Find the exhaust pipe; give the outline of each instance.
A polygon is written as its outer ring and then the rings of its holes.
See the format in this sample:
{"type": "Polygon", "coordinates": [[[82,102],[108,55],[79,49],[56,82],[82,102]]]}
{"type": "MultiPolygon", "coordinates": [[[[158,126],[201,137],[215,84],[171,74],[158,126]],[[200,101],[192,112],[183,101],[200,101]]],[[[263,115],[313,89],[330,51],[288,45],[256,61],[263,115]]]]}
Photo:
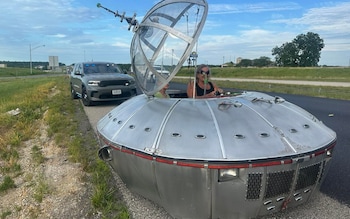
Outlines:
{"type": "Polygon", "coordinates": [[[109,146],[106,145],[102,147],[98,150],[98,154],[99,158],[105,161],[111,161],[112,159],[111,155],[111,151],[109,150],[111,150],[109,146]]]}

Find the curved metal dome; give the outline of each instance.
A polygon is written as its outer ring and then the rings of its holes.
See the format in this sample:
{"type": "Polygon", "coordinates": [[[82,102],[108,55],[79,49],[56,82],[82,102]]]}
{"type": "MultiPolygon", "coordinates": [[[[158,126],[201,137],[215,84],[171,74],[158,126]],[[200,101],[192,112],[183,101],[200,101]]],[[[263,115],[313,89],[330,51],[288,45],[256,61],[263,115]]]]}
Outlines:
{"type": "Polygon", "coordinates": [[[336,134],[308,112],[281,98],[255,92],[245,92],[238,96],[207,99],[197,99],[179,98],[159,99],[140,95],[125,102],[114,109],[99,121],[97,129],[101,145],[98,156],[110,163],[129,189],[161,205],[175,218],[250,218],[272,213],[307,202],[319,188],[326,173],[336,140],[336,134]]]}
{"type": "Polygon", "coordinates": [[[143,95],[125,103],[111,111],[98,125],[98,130],[108,140],[115,143],[135,150],[154,155],[179,159],[222,161],[240,161],[244,160],[278,158],[287,156],[291,157],[311,152],[329,144],[335,139],[335,133],[309,113],[302,109],[278,97],[273,97],[262,93],[246,92],[238,96],[200,100],[196,99],[150,99],[143,95]],[[131,136],[138,136],[132,139],[131,136]]]}

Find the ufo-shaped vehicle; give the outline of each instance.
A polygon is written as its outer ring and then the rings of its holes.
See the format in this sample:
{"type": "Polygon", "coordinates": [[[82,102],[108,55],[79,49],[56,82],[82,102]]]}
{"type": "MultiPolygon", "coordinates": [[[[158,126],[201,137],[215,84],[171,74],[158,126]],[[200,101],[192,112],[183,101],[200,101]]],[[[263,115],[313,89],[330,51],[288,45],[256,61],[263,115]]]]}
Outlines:
{"type": "Polygon", "coordinates": [[[244,92],[234,95],[223,95],[216,98],[198,99],[177,97],[165,98],[157,98],[153,95],[170,81],[190,56],[205,22],[209,7],[205,0],[166,0],[158,3],[146,14],[141,23],[136,22],[135,17],[129,18],[98,5],[127,21],[133,27],[134,35],[130,49],[132,66],[135,77],[143,93],[124,102],[105,115],[97,124],[98,135],[101,146],[98,153],[100,157],[110,164],[129,189],[157,203],[175,218],[253,218],[273,213],[308,202],[314,193],[318,191],[327,171],[336,142],[336,133],[308,112],[280,97],[274,97],[260,92],[244,92]],[[171,74],[163,74],[154,66],[162,66],[171,74]],[[155,82],[149,82],[150,75],[155,76],[155,82]]]}

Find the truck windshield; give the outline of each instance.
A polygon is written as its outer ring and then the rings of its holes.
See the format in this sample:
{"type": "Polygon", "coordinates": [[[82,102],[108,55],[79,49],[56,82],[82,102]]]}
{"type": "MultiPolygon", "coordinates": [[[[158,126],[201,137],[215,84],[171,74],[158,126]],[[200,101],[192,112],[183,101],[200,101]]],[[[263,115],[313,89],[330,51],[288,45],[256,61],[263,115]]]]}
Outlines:
{"type": "Polygon", "coordinates": [[[108,63],[104,64],[85,64],[84,67],[84,72],[87,74],[106,73],[121,73],[121,71],[116,64],[113,64],[108,63]]]}

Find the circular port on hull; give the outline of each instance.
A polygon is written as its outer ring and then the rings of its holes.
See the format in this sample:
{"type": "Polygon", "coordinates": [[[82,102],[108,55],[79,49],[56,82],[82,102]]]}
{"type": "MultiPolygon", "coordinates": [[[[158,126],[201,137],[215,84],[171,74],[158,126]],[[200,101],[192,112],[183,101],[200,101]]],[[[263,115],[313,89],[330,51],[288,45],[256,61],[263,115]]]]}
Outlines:
{"type": "Polygon", "coordinates": [[[112,159],[110,150],[109,146],[105,146],[101,148],[100,148],[98,152],[98,154],[99,158],[105,161],[111,161],[112,159]]]}

